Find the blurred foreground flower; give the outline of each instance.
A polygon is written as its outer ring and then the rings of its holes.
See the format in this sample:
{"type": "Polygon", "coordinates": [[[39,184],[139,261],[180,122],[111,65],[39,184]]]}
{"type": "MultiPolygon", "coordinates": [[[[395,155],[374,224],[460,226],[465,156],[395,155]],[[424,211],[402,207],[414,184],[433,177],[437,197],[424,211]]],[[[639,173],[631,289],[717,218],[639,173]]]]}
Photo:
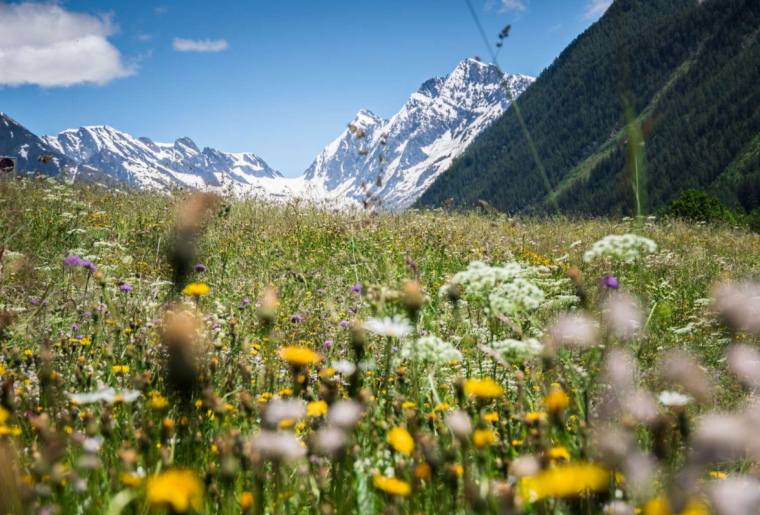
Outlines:
{"type": "Polygon", "coordinates": [[[191,508],[195,511],[199,511],[202,506],[202,485],[193,472],[180,470],[169,470],[149,480],[146,495],[146,499],[149,504],[155,507],[170,507],[175,513],[187,513],[191,508]]]}
{"type": "Polygon", "coordinates": [[[411,486],[404,481],[391,477],[387,477],[376,475],[373,479],[373,483],[376,488],[392,495],[405,496],[409,496],[411,493],[411,486]]]}
{"type": "Polygon", "coordinates": [[[520,491],[522,496],[526,501],[535,502],[551,497],[556,497],[560,498],[577,496],[585,493],[602,491],[609,487],[611,475],[607,470],[594,464],[586,463],[578,463],[569,465],[559,466],[545,471],[534,477],[524,478],[520,484],[520,491]]]}

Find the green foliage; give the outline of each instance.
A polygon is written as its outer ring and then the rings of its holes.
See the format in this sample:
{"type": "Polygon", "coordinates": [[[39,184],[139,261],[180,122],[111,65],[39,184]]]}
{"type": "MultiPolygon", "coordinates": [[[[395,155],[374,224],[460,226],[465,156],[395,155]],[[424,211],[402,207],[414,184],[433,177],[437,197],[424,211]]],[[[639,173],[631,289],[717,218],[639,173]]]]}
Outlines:
{"type": "Polygon", "coordinates": [[[684,192],[676,199],[671,204],[664,214],[670,217],[699,222],[728,221],[734,221],[734,217],[717,197],[709,195],[706,191],[699,189],[689,189],[684,192]]]}
{"type": "Polygon", "coordinates": [[[527,126],[535,142],[553,191],[547,192],[512,109],[490,127],[422,197],[419,204],[436,205],[451,197],[458,206],[472,206],[481,198],[502,212],[545,211],[553,194],[563,212],[595,214],[612,213],[633,214],[634,197],[632,183],[635,176],[627,147],[626,125],[637,124],[645,137],[645,162],[639,170],[645,174],[649,206],[654,211],[667,205],[685,189],[700,188],[717,193],[726,204],[751,210],[760,204],[760,145],[753,144],[760,132],[760,36],[760,2],[749,0],[695,2],[691,0],[617,0],[600,21],[575,40],[518,100],[527,126]],[[630,105],[634,120],[625,117],[625,107],[630,105]]]}

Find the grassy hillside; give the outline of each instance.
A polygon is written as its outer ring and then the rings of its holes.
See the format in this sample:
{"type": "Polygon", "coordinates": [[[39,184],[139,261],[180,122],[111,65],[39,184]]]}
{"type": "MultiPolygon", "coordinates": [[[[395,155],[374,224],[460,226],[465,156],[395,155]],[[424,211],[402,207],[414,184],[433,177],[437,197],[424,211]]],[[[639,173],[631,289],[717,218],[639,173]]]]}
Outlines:
{"type": "Polygon", "coordinates": [[[693,2],[617,0],[601,20],[576,40],[518,101],[546,172],[549,190],[537,167],[513,111],[508,112],[483,135],[422,198],[421,203],[434,205],[452,197],[456,205],[468,206],[483,198],[502,211],[556,210],[583,213],[633,213],[632,164],[627,143],[631,129],[642,134],[645,141],[639,179],[645,184],[649,211],[657,210],[687,188],[711,189],[732,206],[753,209],[758,203],[742,193],[752,184],[752,198],[757,197],[758,155],[751,143],[760,133],[759,91],[756,85],[760,75],[760,4],[744,0],[693,2]],[[749,165],[725,178],[737,158],[749,165]]]}
{"type": "Polygon", "coordinates": [[[729,437],[744,444],[741,428],[757,422],[737,411],[760,374],[724,356],[735,343],[754,341],[757,322],[740,318],[747,311],[726,299],[710,305],[713,284],[758,275],[760,237],[732,229],[652,220],[638,230],[628,220],[542,220],[412,211],[403,214],[329,213],[298,205],[276,206],[201,195],[126,194],[44,180],[0,181],[0,513],[174,513],[509,513],[517,505],[526,513],[597,513],[613,499],[658,515],[666,504],[689,503],[691,513],[707,513],[708,495],[726,473],[754,474],[753,456],[698,460],[684,449],[719,452],[700,440],[702,418],[715,410],[736,410],[729,437]],[[632,244],[594,245],[608,235],[639,234],[632,244]],[[630,447],[612,450],[603,435],[630,439],[630,447]]]}

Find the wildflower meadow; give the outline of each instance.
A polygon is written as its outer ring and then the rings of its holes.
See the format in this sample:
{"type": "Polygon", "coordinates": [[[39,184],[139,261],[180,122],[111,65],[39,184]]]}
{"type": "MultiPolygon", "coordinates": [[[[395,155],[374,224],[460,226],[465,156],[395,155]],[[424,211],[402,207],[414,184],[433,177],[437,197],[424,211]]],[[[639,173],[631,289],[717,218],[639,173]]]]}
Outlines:
{"type": "Polygon", "coordinates": [[[46,178],[0,181],[0,513],[5,514],[499,514],[751,514],[760,503],[760,355],[756,343],[760,325],[760,237],[744,229],[655,218],[628,219],[512,218],[497,212],[408,211],[398,214],[360,210],[337,212],[300,202],[279,205],[206,193],[162,193],[113,191],[46,178]]]}

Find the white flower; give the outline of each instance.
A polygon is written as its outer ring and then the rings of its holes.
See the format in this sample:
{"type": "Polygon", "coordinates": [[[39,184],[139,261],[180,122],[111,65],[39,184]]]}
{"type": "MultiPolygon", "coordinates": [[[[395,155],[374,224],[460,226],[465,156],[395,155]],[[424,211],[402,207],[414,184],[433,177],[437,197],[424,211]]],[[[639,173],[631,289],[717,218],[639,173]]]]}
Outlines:
{"type": "Polygon", "coordinates": [[[356,402],[348,400],[339,401],[332,405],[329,410],[327,416],[331,424],[343,430],[351,430],[358,422],[362,415],[362,406],[356,402]]]}
{"type": "Polygon", "coordinates": [[[515,278],[513,281],[500,284],[489,296],[489,301],[491,309],[495,312],[503,314],[516,314],[520,312],[524,312],[536,310],[544,299],[544,292],[532,283],[522,278],[515,278]]]}
{"type": "Polygon", "coordinates": [[[306,448],[296,438],[292,433],[284,433],[262,430],[253,437],[252,444],[253,448],[259,452],[265,457],[277,461],[295,461],[306,455],[306,448]]]}
{"type": "Polygon", "coordinates": [[[131,403],[141,396],[140,391],[125,390],[118,392],[112,387],[106,388],[102,385],[96,392],[84,393],[67,394],[70,400],[79,405],[91,404],[102,401],[111,404],[118,402],[131,403]]]}
{"type": "Polygon", "coordinates": [[[658,399],[664,406],[673,407],[683,407],[687,405],[692,399],[690,396],[676,392],[668,391],[664,391],[659,394],[658,399]]]}
{"type": "Polygon", "coordinates": [[[282,422],[286,420],[298,421],[306,416],[306,402],[299,400],[279,400],[274,400],[267,405],[263,418],[265,423],[271,427],[275,427],[282,422]]]}
{"type": "Polygon", "coordinates": [[[396,315],[392,318],[386,317],[382,319],[369,319],[363,324],[363,328],[368,331],[378,335],[396,338],[399,338],[413,331],[413,327],[400,315],[396,315]]]}
{"type": "Polygon", "coordinates": [[[332,367],[336,372],[346,376],[352,375],[356,370],[356,365],[353,363],[346,360],[339,360],[331,364],[332,367]]]}
{"type": "Polygon", "coordinates": [[[543,351],[544,347],[537,339],[530,338],[524,341],[513,339],[507,339],[495,342],[490,346],[494,351],[506,358],[511,356],[538,355],[543,351]]]}
{"type": "Polygon", "coordinates": [[[605,304],[603,314],[605,321],[611,330],[621,338],[628,339],[636,337],[642,331],[644,324],[644,315],[642,311],[640,303],[633,297],[623,294],[618,293],[612,295],[605,304]]]}
{"type": "Polygon", "coordinates": [[[461,361],[463,357],[461,353],[452,344],[441,339],[435,336],[426,336],[419,339],[404,346],[401,350],[401,358],[408,359],[438,365],[442,365],[454,361],[461,361]]]}
{"type": "Polygon", "coordinates": [[[584,254],[584,262],[592,262],[596,257],[608,257],[627,262],[631,262],[640,258],[643,252],[652,253],[656,252],[657,246],[653,240],[633,234],[626,234],[621,236],[615,235],[609,235],[595,243],[590,250],[584,254]]]}

